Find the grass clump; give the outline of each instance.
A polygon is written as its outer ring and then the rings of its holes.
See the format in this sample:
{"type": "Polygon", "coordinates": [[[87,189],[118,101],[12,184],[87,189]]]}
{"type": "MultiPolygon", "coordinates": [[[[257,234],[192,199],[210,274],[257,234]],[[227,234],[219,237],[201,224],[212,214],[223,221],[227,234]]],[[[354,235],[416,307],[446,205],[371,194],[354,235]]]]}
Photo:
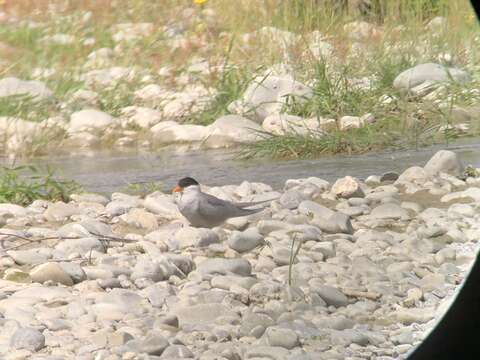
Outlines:
{"type": "Polygon", "coordinates": [[[99,92],[99,110],[103,111],[115,117],[121,116],[122,112],[121,113],[122,108],[134,105],[134,94],[131,92],[130,85],[127,83],[122,82],[115,85],[114,87],[107,90],[103,90],[99,92]]]}
{"type": "Polygon", "coordinates": [[[250,79],[246,72],[246,71],[231,67],[224,70],[216,86],[216,95],[208,105],[205,110],[193,115],[188,121],[200,125],[207,125],[213,123],[215,120],[224,115],[229,114],[228,105],[241,97],[248,84],[250,79]]]}
{"type": "Polygon", "coordinates": [[[51,116],[52,113],[56,111],[56,105],[54,101],[50,100],[39,100],[33,97],[26,95],[14,95],[6,97],[0,97],[0,116],[5,117],[15,117],[34,122],[39,122],[51,116]]]}
{"type": "Polygon", "coordinates": [[[53,170],[47,167],[46,172],[41,172],[39,168],[31,166],[0,167],[0,203],[11,203],[25,206],[38,199],[53,201],[68,201],[71,194],[77,192],[81,189],[80,185],[73,181],[69,180],[62,180],[57,178],[53,170]]]}
{"type": "Polygon", "coordinates": [[[383,131],[381,126],[371,126],[358,129],[353,129],[346,132],[336,130],[326,133],[319,131],[311,131],[306,135],[293,132],[282,135],[278,135],[262,134],[263,139],[257,142],[251,144],[245,149],[240,151],[240,156],[247,159],[258,157],[270,157],[278,159],[286,158],[290,159],[307,158],[312,158],[324,155],[331,155],[343,153],[348,154],[355,154],[380,149],[395,142],[398,137],[383,131]]]}

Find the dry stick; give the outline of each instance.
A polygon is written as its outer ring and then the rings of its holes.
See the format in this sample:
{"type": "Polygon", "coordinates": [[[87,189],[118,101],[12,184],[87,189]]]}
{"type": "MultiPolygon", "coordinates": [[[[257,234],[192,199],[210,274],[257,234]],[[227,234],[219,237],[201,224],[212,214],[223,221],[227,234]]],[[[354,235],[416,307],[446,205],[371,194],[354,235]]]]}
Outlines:
{"type": "MultiPolygon", "coordinates": [[[[57,239],[61,240],[78,239],[83,238],[78,236],[72,237],[64,237],[60,236],[46,237],[36,239],[32,239],[27,237],[15,234],[5,233],[0,232],[0,236],[4,236],[17,238],[28,242],[26,243],[18,244],[5,250],[13,250],[28,244],[33,243],[57,239]]],[[[113,242],[132,243],[137,242],[137,240],[131,239],[122,238],[113,236],[97,234],[95,233],[90,233],[91,235],[99,237],[99,241],[113,242]]],[[[0,242],[4,242],[9,239],[0,239],[0,242]]]]}

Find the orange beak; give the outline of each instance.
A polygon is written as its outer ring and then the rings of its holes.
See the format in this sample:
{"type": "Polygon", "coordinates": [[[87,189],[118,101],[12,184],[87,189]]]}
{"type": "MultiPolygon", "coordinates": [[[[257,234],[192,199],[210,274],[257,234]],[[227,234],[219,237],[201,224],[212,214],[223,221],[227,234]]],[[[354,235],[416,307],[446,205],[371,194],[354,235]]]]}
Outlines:
{"type": "Polygon", "coordinates": [[[177,186],[172,189],[172,192],[182,192],[183,190],[183,188],[177,185],[177,186]]]}

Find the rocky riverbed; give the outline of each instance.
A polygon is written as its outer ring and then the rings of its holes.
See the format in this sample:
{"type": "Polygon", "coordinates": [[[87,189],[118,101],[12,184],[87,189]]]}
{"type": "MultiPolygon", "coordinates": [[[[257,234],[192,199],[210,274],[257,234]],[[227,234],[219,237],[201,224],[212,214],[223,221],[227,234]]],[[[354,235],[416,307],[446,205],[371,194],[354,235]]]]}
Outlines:
{"type": "Polygon", "coordinates": [[[217,196],[236,201],[254,201],[275,198],[260,214],[230,220],[220,228],[202,229],[189,227],[178,212],[172,195],[156,192],[142,198],[116,192],[107,197],[95,194],[72,195],[69,203],[37,201],[26,207],[1,203],[0,255],[0,359],[170,359],[191,358],[210,360],[271,359],[401,359],[425,337],[445,311],[474,259],[480,234],[480,180],[470,168],[468,177],[456,153],[441,150],[423,166],[414,166],[399,174],[372,175],[363,181],[348,176],[331,183],[316,177],[287,180],[281,192],[261,183],[244,183],[203,189],[217,196]],[[302,244],[292,268],[292,277],[289,285],[289,265],[293,238],[302,244]]]}

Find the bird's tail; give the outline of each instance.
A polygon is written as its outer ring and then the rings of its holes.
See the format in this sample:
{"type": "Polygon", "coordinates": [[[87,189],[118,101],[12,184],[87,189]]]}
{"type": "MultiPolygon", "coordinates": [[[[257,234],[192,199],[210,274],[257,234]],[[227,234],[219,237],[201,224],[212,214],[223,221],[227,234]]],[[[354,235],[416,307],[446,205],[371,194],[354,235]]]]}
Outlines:
{"type": "Polygon", "coordinates": [[[263,201],[249,202],[242,202],[234,203],[234,205],[240,208],[245,208],[262,204],[278,199],[279,198],[271,198],[273,199],[261,200],[263,201]]]}
{"type": "Polygon", "coordinates": [[[238,216],[244,216],[251,215],[262,211],[266,208],[265,207],[261,207],[263,208],[249,209],[239,208],[239,209],[241,212],[243,214],[238,216]]]}

